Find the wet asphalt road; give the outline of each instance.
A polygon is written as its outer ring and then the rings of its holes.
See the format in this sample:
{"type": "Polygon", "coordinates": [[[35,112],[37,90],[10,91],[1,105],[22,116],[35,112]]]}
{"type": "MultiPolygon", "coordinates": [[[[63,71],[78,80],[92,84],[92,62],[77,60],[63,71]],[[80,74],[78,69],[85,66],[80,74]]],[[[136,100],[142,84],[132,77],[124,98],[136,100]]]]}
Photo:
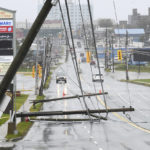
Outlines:
{"type": "MultiPolygon", "coordinates": [[[[131,106],[135,108],[135,112],[127,112],[126,114],[120,113],[109,113],[107,121],[101,120],[97,122],[78,122],[74,123],[47,122],[35,122],[33,126],[25,138],[19,142],[15,143],[16,147],[12,150],[80,150],[142,150],[150,150],[150,115],[149,111],[150,101],[150,88],[148,87],[120,82],[119,79],[125,79],[125,72],[120,72],[110,73],[102,71],[104,75],[104,87],[105,91],[109,93],[106,97],[108,108],[119,108],[124,106],[129,107],[131,106]]],[[[60,67],[54,72],[53,77],[49,89],[45,91],[46,98],[63,97],[63,92],[68,96],[80,94],[80,91],[78,87],[75,83],[77,83],[76,78],[71,61],[70,59],[68,63],[64,64],[60,67]],[[56,84],[55,75],[56,77],[56,72],[62,70],[67,74],[67,84],[56,84]]],[[[44,104],[42,111],[65,110],[81,110],[85,108],[82,100],[74,99],[72,100],[67,100],[48,103],[44,104]]],[[[80,75],[84,91],[88,93],[97,92],[102,89],[99,83],[94,83],[95,90],[93,86],[92,79],[89,64],[85,63],[81,63],[80,67],[82,71],[81,75],[80,75]]],[[[96,100],[96,97],[86,98],[87,105],[91,109],[100,108],[104,108],[103,103],[103,96],[98,96],[96,100]]],[[[129,73],[130,78],[140,78],[140,76],[147,78],[150,74],[141,74],[129,73]]],[[[59,116],[53,118],[89,118],[86,116],[77,115],[75,116],[59,116]]],[[[92,67],[94,73],[96,73],[98,68],[92,67]]],[[[106,114],[101,114],[104,116],[106,114]]]]}

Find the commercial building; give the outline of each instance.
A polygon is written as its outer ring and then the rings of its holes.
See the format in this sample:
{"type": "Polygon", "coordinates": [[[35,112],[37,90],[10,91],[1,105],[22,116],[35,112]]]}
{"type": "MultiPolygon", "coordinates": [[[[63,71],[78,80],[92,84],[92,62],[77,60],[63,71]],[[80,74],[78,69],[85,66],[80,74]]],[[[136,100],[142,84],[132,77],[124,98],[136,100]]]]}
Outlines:
{"type": "Polygon", "coordinates": [[[146,15],[141,15],[140,12],[139,14],[137,9],[133,9],[133,11],[132,15],[129,15],[128,18],[128,24],[135,28],[144,28],[145,29],[150,28],[150,8],[148,8],[148,14],[146,15]]]}
{"type": "MultiPolygon", "coordinates": [[[[68,5],[70,14],[72,29],[74,30],[78,29],[78,28],[82,23],[81,15],[79,5],[72,0],[68,0],[68,5]]],[[[57,20],[62,20],[61,18],[61,14],[58,3],[57,4],[57,5],[52,8],[48,16],[47,15],[47,20],[52,20],[50,21],[57,20]]],[[[86,4],[81,4],[83,15],[83,16],[85,23],[88,23],[90,18],[89,17],[88,5],[86,4]]],[[[65,21],[67,28],[69,27],[68,24],[67,12],[66,9],[65,4],[62,4],[62,9],[64,16],[65,21]]],[[[43,2],[39,2],[38,7],[38,12],[40,11],[43,4],[43,2]]]]}

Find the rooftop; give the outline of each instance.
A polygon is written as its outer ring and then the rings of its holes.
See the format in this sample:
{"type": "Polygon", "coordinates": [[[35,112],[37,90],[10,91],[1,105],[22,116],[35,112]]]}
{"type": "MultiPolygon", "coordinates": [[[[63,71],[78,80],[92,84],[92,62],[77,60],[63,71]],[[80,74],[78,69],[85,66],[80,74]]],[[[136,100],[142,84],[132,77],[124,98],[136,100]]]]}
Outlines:
{"type": "Polygon", "coordinates": [[[115,34],[126,35],[126,33],[127,31],[129,35],[132,35],[135,34],[133,35],[138,34],[145,34],[145,33],[144,29],[114,29],[114,32],[115,34]]]}

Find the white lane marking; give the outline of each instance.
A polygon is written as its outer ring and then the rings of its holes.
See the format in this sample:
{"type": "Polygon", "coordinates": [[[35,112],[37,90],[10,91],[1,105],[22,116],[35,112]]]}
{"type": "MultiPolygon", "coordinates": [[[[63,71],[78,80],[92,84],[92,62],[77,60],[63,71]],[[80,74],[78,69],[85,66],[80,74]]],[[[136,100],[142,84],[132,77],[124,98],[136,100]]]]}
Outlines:
{"type": "Polygon", "coordinates": [[[65,84],[64,87],[64,92],[67,96],[67,84],[65,84]]]}
{"type": "Polygon", "coordinates": [[[59,99],[60,95],[60,87],[58,83],[57,85],[57,96],[59,99]]]}
{"type": "Polygon", "coordinates": [[[95,142],[93,143],[97,145],[98,144],[97,141],[93,141],[95,142]]]}
{"type": "Polygon", "coordinates": [[[149,101],[149,98],[145,96],[140,93],[137,94],[139,95],[145,99],[147,101],[149,101]]]}
{"type": "MultiPolygon", "coordinates": [[[[91,135],[90,136],[91,142],[98,146],[99,146],[98,142],[96,140],[94,141],[95,138],[91,135]]],[[[86,129],[88,127],[85,126],[81,126],[86,129]]],[[[102,148],[98,148],[98,150],[104,150],[102,148]]],[[[88,134],[90,134],[90,132],[91,131],[87,130],[88,134]]]]}
{"type": "MultiPolygon", "coordinates": [[[[64,97],[67,93],[67,84],[65,84],[63,88],[63,91],[64,97]]],[[[68,101],[64,100],[64,111],[68,110],[67,109],[67,102],[68,101]]],[[[66,119],[69,117],[66,115],[63,117],[66,119]]]]}

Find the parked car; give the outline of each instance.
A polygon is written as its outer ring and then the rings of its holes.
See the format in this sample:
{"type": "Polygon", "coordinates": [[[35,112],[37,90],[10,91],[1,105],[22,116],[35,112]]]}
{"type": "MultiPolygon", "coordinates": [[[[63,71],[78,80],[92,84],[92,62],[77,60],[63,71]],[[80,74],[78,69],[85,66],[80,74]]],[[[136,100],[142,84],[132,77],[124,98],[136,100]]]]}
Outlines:
{"type": "Polygon", "coordinates": [[[81,42],[78,41],[77,44],[78,48],[81,48],[81,42]]]}
{"type": "Polygon", "coordinates": [[[82,57],[81,60],[81,62],[86,62],[86,57],[82,57]]]}
{"type": "Polygon", "coordinates": [[[84,53],[80,53],[80,57],[84,57],[84,53]]]}
{"type": "Polygon", "coordinates": [[[92,81],[95,82],[103,82],[104,81],[103,74],[94,74],[92,77],[92,81]]]}
{"type": "Polygon", "coordinates": [[[90,63],[90,65],[96,65],[95,61],[93,59],[90,63]]]}
{"type": "Polygon", "coordinates": [[[56,76],[56,83],[67,83],[67,80],[65,74],[62,72],[58,72],[56,76]]]}

